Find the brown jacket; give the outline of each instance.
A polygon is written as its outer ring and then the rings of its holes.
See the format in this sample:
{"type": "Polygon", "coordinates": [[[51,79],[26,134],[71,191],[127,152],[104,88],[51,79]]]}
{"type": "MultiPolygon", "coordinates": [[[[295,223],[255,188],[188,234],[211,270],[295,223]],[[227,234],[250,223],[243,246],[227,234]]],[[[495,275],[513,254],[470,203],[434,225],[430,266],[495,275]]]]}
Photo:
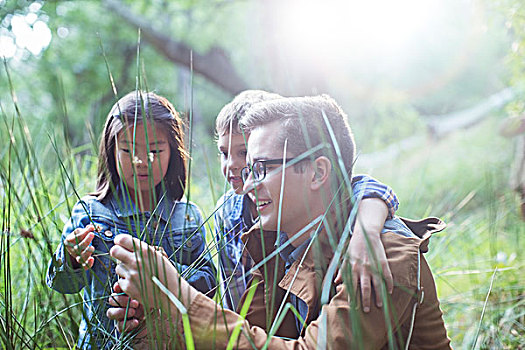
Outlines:
{"type": "MultiPolygon", "coordinates": [[[[318,244],[312,244],[301,264],[301,259],[294,262],[286,274],[282,259],[273,257],[257,270],[253,275],[259,282],[253,299],[244,322],[236,313],[222,309],[213,301],[200,294],[189,307],[188,311],[196,348],[211,349],[213,341],[217,349],[226,348],[231,334],[238,322],[242,322],[242,330],[235,344],[235,348],[244,349],[262,348],[268,341],[268,349],[315,349],[319,346],[331,349],[351,349],[355,348],[376,349],[388,348],[390,344],[395,348],[404,348],[411,329],[413,328],[410,344],[410,349],[450,349],[450,341],[447,336],[432,274],[421,252],[427,252],[430,235],[443,229],[445,225],[439,219],[431,218],[420,221],[403,220],[420,238],[410,238],[389,232],[380,234],[396,286],[386,305],[379,309],[373,304],[369,313],[363,313],[361,307],[350,307],[346,284],[334,285],[327,304],[321,305],[321,289],[327,266],[334,255],[327,239],[320,236],[318,244]],[[268,334],[284,299],[288,290],[304,301],[308,307],[306,322],[307,327],[299,335],[293,313],[289,310],[285,312],[280,326],[270,338],[268,334]],[[418,275],[421,286],[418,291],[418,275]],[[278,285],[274,287],[274,281],[278,281],[278,285]],[[412,327],[413,311],[415,316],[412,327]]],[[[256,265],[274,251],[276,232],[265,232],[261,234],[260,228],[254,227],[242,237],[256,265]]]]}

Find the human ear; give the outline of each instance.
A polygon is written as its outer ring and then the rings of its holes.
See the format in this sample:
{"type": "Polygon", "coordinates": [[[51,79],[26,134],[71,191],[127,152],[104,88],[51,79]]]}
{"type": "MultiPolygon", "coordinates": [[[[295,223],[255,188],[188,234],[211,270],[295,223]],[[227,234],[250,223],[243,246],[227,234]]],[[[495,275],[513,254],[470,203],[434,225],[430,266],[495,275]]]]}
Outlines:
{"type": "Polygon", "coordinates": [[[320,156],[314,160],[313,165],[313,171],[311,185],[313,190],[317,190],[321,188],[328,180],[330,176],[331,172],[331,162],[328,158],[324,156],[320,156]]]}

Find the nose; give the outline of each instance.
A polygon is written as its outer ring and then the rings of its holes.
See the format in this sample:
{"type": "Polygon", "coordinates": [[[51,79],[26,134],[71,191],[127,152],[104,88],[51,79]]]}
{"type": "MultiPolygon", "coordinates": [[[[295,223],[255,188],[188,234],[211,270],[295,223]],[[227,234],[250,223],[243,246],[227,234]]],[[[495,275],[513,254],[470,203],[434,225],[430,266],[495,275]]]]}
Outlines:
{"type": "Polygon", "coordinates": [[[234,158],[230,155],[228,155],[227,162],[227,169],[231,170],[230,171],[234,170],[238,170],[239,168],[238,164],[237,163],[234,158]]]}
{"type": "Polygon", "coordinates": [[[147,152],[147,150],[136,149],[133,157],[132,158],[133,164],[137,166],[148,166],[148,162],[153,163],[154,159],[154,153],[151,152],[147,152]]]}

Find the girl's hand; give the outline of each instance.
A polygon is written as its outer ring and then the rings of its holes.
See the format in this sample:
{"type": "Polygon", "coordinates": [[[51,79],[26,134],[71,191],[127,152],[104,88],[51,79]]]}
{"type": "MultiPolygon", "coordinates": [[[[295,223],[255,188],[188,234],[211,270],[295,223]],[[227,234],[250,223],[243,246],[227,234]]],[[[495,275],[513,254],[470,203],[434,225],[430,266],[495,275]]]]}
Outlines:
{"type": "MultiPolygon", "coordinates": [[[[112,307],[107,310],[106,314],[109,319],[117,321],[117,328],[121,333],[130,331],[138,327],[144,319],[144,310],[142,305],[137,301],[124,294],[117,281],[113,287],[114,292],[109,299],[109,303],[112,307]]],[[[136,336],[141,338],[147,334],[147,329],[145,329],[136,336]]]]}
{"type": "Polygon", "coordinates": [[[91,224],[83,228],[76,228],[73,232],[66,236],[64,243],[66,249],[71,259],[72,268],[76,269],[82,267],[86,270],[91,268],[94,263],[94,259],[92,255],[95,249],[91,244],[94,236],[95,227],[91,224]]]}

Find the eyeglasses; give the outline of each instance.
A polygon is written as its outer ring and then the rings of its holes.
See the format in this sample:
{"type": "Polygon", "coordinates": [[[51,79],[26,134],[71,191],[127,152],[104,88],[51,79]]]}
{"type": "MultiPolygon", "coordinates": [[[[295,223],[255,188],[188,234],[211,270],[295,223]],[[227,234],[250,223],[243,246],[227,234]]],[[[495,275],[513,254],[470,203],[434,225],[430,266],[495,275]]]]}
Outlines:
{"type": "MultiPolygon", "coordinates": [[[[244,183],[252,172],[253,174],[253,178],[255,182],[260,182],[264,180],[266,176],[267,172],[267,165],[282,165],[284,160],[285,159],[271,159],[267,160],[260,160],[256,161],[252,164],[245,167],[241,170],[241,177],[244,183]]],[[[293,161],[296,158],[287,158],[286,161],[289,162],[293,161]]]]}

